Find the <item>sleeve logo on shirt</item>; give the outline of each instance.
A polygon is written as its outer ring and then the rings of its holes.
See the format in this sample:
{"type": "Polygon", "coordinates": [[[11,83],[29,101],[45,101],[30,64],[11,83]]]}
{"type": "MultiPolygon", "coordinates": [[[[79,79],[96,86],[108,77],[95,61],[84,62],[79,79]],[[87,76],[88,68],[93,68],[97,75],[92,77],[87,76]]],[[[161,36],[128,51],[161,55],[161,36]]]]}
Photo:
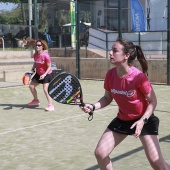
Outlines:
{"type": "Polygon", "coordinates": [[[115,94],[126,95],[124,96],[131,97],[135,94],[136,90],[132,90],[126,91],[121,90],[111,89],[111,92],[115,94]]]}

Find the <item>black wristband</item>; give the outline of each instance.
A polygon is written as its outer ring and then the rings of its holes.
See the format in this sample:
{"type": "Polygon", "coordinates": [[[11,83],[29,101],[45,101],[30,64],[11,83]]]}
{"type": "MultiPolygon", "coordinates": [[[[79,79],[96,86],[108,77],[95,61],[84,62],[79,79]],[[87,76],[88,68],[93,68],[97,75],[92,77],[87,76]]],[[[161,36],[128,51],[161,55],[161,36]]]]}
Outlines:
{"type": "Polygon", "coordinates": [[[31,71],[35,72],[35,69],[32,68],[31,71]]]}
{"type": "Polygon", "coordinates": [[[96,110],[95,109],[95,105],[93,104],[91,104],[93,107],[92,111],[96,110]]]}

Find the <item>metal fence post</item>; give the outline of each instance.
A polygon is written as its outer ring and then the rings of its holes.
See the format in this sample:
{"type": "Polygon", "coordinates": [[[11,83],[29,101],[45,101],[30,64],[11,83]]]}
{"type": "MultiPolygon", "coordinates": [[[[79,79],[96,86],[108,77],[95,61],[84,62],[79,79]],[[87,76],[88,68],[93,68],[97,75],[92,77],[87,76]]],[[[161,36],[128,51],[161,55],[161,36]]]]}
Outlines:
{"type": "Polygon", "coordinates": [[[170,0],[167,0],[167,8],[168,12],[167,21],[167,84],[170,85],[170,0]]]}

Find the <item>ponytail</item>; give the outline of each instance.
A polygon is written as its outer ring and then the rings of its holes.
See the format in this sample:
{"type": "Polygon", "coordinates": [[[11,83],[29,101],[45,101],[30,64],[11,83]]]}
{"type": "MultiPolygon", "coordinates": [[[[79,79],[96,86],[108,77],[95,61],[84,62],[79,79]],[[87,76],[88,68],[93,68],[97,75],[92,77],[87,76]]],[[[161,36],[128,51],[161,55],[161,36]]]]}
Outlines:
{"type": "Polygon", "coordinates": [[[135,47],[136,51],[137,59],[139,62],[142,68],[143,73],[145,73],[148,77],[148,64],[142,51],[141,47],[137,45],[135,45],[136,49],[135,47]]]}

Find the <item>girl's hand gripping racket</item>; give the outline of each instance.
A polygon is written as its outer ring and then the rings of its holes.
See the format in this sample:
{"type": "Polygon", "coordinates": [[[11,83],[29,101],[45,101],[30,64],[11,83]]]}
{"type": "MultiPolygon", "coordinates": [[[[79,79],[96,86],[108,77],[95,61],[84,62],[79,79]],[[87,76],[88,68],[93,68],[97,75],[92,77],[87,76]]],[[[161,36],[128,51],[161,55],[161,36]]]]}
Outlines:
{"type": "MultiPolygon", "coordinates": [[[[53,79],[49,84],[48,88],[48,92],[51,98],[56,101],[63,104],[78,105],[84,107],[85,103],[84,105],[83,98],[83,94],[81,86],[79,81],[76,77],[69,73],[64,72],[59,74],[55,77],[53,79]]],[[[92,110],[89,114],[88,120],[91,121],[93,118],[93,112],[92,110]]]]}

